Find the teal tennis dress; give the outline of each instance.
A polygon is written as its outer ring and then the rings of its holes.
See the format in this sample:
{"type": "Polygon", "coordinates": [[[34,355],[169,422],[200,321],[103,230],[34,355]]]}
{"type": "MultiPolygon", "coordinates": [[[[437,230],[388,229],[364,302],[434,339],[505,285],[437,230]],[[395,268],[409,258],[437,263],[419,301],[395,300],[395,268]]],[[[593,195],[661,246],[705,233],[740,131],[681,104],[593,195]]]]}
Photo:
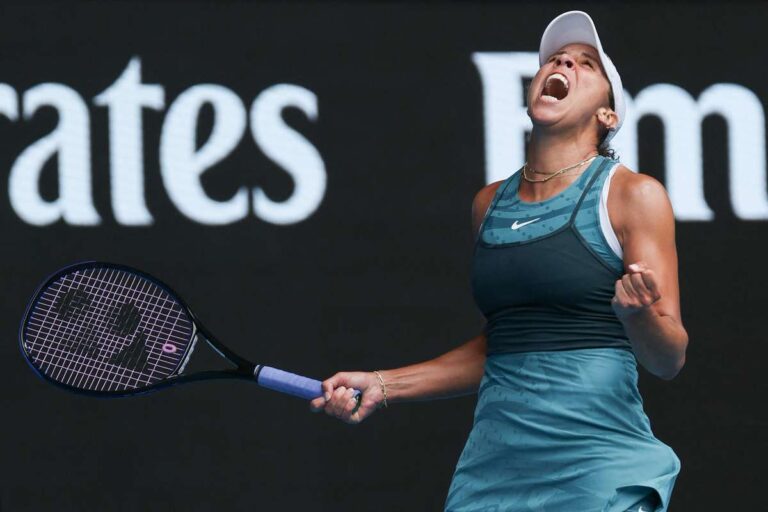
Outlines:
{"type": "Polygon", "coordinates": [[[637,386],[637,364],[628,339],[611,306],[615,282],[623,273],[623,263],[611,248],[600,225],[599,210],[602,189],[614,161],[598,156],[568,189],[542,202],[522,202],[517,194],[522,172],[516,172],[499,187],[478,234],[472,266],[472,286],[478,306],[486,317],[487,357],[472,429],[453,476],[445,507],[446,512],[621,512],[649,495],[657,505],[635,510],[666,511],[680,464],[673,450],[653,436],[637,386]]]}

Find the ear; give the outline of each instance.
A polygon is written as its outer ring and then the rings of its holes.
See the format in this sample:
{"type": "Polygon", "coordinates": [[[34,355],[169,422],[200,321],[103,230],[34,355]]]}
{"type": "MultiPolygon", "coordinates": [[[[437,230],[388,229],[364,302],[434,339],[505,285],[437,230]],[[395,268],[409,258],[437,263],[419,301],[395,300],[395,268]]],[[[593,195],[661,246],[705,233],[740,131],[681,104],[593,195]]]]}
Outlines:
{"type": "Polygon", "coordinates": [[[597,112],[597,118],[600,125],[607,129],[611,130],[615,128],[618,124],[618,116],[611,108],[601,107],[597,112]]]}

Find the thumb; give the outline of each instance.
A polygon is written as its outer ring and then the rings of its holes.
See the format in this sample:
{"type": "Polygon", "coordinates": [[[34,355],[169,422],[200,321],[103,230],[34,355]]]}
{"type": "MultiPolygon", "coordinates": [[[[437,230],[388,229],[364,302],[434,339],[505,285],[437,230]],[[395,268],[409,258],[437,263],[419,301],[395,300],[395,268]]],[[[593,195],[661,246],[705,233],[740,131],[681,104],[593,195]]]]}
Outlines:
{"type": "Polygon", "coordinates": [[[629,265],[628,264],[628,269],[633,273],[640,273],[645,271],[649,269],[648,268],[645,262],[641,261],[638,261],[629,265]]]}
{"type": "Polygon", "coordinates": [[[325,380],[322,384],[323,396],[326,402],[330,400],[332,396],[335,389],[340,385],[342,385],[342,380],[343,376],[341,373],[337,373],[330,378],[325,380]]]}

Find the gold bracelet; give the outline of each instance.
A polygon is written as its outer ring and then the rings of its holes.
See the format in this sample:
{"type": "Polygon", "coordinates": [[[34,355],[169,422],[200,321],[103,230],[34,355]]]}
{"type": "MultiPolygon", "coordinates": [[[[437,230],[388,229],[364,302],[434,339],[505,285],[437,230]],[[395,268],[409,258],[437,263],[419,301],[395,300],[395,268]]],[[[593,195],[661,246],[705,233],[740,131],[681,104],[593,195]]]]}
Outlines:
{"type": "Polygon", "coordinates": [[[387,392],[385,384],[382,376],[379,371],[373,371],[373,373],[375,373],[378,378],[383,394],[383,403],[385,408],[389,407],[388,406],[387,399],[387,392]]]}

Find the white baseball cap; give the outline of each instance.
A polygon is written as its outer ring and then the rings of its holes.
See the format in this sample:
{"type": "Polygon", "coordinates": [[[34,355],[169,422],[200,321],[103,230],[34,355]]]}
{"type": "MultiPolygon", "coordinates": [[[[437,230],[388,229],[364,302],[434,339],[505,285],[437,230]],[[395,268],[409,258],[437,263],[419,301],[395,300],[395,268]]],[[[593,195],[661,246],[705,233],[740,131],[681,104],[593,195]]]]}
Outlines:
{"type": "Polygon", "coordinates": [[[540,44],[539,55],[540,65],[544,64],[551,55],[564,46],[574,43],[586,44],[595,47],[612,89],[614,100],[614,110],[618,116],[617,126],[607,134],[604,143],[610,141],[620,128],[625,118],[626,108],[622,83],[618,71],[609,57],[604,52],[593,21],[586,12],[575,10],[561,14],[551,21],[544,32],[540,44]]]}

